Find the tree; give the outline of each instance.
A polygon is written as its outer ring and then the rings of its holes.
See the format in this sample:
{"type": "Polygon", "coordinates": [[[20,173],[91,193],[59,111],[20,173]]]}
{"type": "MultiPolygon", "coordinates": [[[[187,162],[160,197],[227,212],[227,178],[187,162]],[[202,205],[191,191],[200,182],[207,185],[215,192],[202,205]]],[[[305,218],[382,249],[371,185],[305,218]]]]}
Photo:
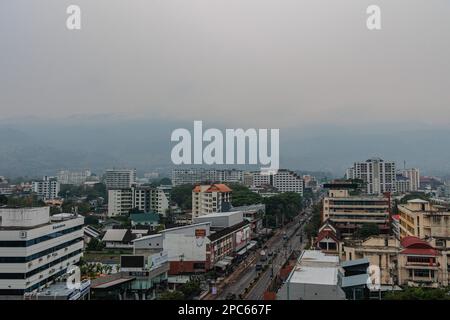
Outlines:
{"type": "Polygon", "coordinates": [[[263,198],[263,202],[266,206],[266,215],[272,216],[276,217],[277,221],[284,225],[285,220],[290,220],[300,212],[302,208],[302,197],[298,193],[290,192],[286,192],[278,195],[266,198],[263,198]]]}
{"type": "Polygon", "coordinates": [[[418,199],[424,200],[426,201],[430,201],[430,200],[429,196],[424,193],[420,192],[413,192],[409,194],[408,194],[401,198],[400,203],[402,204],[406,204],[409,200],[418,199]]]}
{"type": "Polygon", "coordinates": [[[365,239],[371,236],[375,235],[379,235],[379,228],[377,224],[373,223],[364,223],[355,233],[356,238],[365,239]]]}
{"type": "Polygon", "coordinates": [[[450,296],[448,294],[449,289],[437,289],[417,287],[408,287],[401,291],[394,291],[386,293],[384,299],[389,300],[450,300],[450,296]]]}
{"type": "Polygon", "coordinates": [[[180,287],[180,291],[184,294],[185,299],[191,299],[196,296],[198,296],[201,292],[200,281],[196,280],[191,280],[184,284],[180,287]]]}
{"type": "Polygon", "coordinates": [[[8,206],[21,207],[35,207],[46,206],[46,205],[43,201],[38,199],[37,195],[33,194],[28,196],[22,197],[18,196],[8,197],[7,200],[7,204],[8,206]]]}
{"type": "Polygon", "coordinates": [[[184,210],[188,210],[192,209],[192,192],[193,186],[189,184],[188,184],[177,186],[171,189],[171,200],[177,204],[180,208],[184,210]]]}
{"type": "Polygon", "coordinates": [[[229,186],[232,190],[232,205],[236,207],[239,206],[249,205],[262,203],[262,197],[258,194],[254,192],[253,192],[247,187],[243,185],[239,184],[230,184],[229,186]]]}
{"type": "Polygon", "coordinates": [[[99,223],[99,219],[97,217],[88,215],[88,216],[85,217],[84,221],[86,225],[98,225],[99,223]]]}
{"type": "Polygon", "coordinates": [[[305,226],[305,232],[309,240],[312,236],[313,237],[317,236],[319,228],[320,228],[321,224],[321,204],[316,204],[313,208],[311,219],[309,223],[305,226]]]}
{"type": "Polygon", "coordinates": [[[184,295],[182,292],[178,291],[165,291],[159,296],[159,300],[182,300],[184,299],[184,295]]]}
{"type": "Polygon", "coordinates": [[[101,241],[95,238],[91,238],[91,239],[87,245],[86,250],[89,251],[101,251],[104,247],[104,243],[101,241]]]}
{"type": "Polygon", "coordinates": [[[6,205],[8,202],[8,198],[4,195],[0,195],[0,205],[6,205]]]}

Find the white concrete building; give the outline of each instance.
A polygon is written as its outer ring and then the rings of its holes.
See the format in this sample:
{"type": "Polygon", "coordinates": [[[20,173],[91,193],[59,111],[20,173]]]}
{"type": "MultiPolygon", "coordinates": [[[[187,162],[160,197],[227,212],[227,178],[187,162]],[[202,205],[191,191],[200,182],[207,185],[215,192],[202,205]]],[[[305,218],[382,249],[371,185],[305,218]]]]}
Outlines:
{"type": "Polygon", "coordinates": [[[372,158],[362,162],[355,162],[352,168],[348,169],[346,173],[347,179],[361,179],[366,185],[366,192],[369,194],[381,194],[387,192],[396,192],[396,169],[395,162],[391,161],[385,161],[379,158],[372,158]]]}
{"type": "Polygon", "coordinates": [[[79,262],[82,255],[83,245],[83,231],[84,217],[66,213],[50,216],[48,207],[26,208],[12,208],[2,207],[0,211],[0,299],[22,299],[25,293],[35,292],[44,288],[52,281],[65,274],[68,267],[79,262]]]}
{"type": "Polygon", "coordinates": [[[105,175],[106,188],[110,189],[120,189],[131,188],[136,182],[136,169],[107,169],[105,175]]]}
{"type": "Polygon", "coordinates": [[[410,189],[409,191],[418,191],[420,187],[420,172],[418,168],[409,168],[411,169],[406,169],[402,170],[402,175],[405,177],[409,179],[410,189]]]}
{"type": "Polygon", "coordinates": [[[244,172],[242,170],[230,169],[215,170],[215,169],[208,170],[206,169],[174,169],[172,172],[172,185],[175,186],[186,184],[213,183],[243,183],[244,172]]]}
{"type": "Polygon", "coordinates": [[[78,171],[60,170],[57,175],[57,179],[60,184],[79,185],[81,185],[85,183],[87,179],[91,176],[91,174],[90,170],[78,171]]]}
{"type": "Polygon", "coordinates": [[[402,175],[397,174],[396,181],[396,192],[399,193],[406,193],[411,191],[410,179],[402,175]]]}
{"type": "Polygon", "coordinates": [[[199,185],[195,187],[192,192],[192,218],[211,213],[227,211],[227,209],[231,208],[231,199],[232,191],[229,187],[224,184],[214,184],[210,185],[199,185]]]}
{"type": "Polygon", "coordinates": [[[227,228],[240,223],[244,220],[242,211],[233,211],[231,212],[218,212],[204,215],[194,218],[192,222],[194,223],[211,222],[211,229],[220,229],[227,228]]]}
{"type": "Polygon", "coordinates": [[[108,215],[109,217],[128,214],[133,207],[133,192],[131,188],[126,189],[112,189],[108,190],[108,215]]]}
{"type": "Polygon", "coordinates": [[[58,196],[60,189],[60,184],[57,180],[57,178],[53,177],[44,176],[42,181],[33,181],[32,184],[32,191],[38,195],[38,196],[44,200],[52,200],[58,198],[58,196]]]}
{"type": "Polygon", "coordinates": [[[298,260],[296,264],[285,282],[277,294],[277,300],[345,300],[345,293],[338,284],[339,276],[339,257],[335,255],[327,255],[318,250],[304,250],[298,260]]]}
{"type": "Polygon", "coordinates": [[[136,208],[141,211],[146,212],[154,212],[165,216],[169,207],[169,201],[165,188],[155,188],[147,186],[135,186],[131,188],[119,189],[112,189],[108,190],[108,216],[112,216],[128,214],[131,210],[136,208]]]}
{"type": "Polygon", "coordinates": [[[284,169],[280,169],[276,174],[266,175],[268,174],[263,174],[259,171],[253,172],[253,183],[252,187],[268,186],[272,186],[276,188],[280,192],[294,192],[303,195],[303,191],[304,183],[302,178],[294,172],[289,170],[284,169]]]}

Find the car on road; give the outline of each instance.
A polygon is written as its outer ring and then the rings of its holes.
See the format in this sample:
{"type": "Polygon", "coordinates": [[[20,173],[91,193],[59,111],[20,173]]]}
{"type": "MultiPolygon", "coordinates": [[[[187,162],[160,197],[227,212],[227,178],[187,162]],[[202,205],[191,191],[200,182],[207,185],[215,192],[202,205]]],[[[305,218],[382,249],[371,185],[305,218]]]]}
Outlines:
{"type": "Polygon", "coordinates": [[[270,251],[268,254],[269,257],[272,257],[273,256],[273,252],[270,251]]]}
{"type": "Polygon", "coordinates": [[[261,271],[262,269],[262,264],[261,263],[257,263],[255,266],[255,270],[257,271],[261,271]]]}
{"type": "Polygon", "coordinates": [[[226,300],[236,300],[236,294],[230,293],[228,293],[225,299],[226,300]]]}

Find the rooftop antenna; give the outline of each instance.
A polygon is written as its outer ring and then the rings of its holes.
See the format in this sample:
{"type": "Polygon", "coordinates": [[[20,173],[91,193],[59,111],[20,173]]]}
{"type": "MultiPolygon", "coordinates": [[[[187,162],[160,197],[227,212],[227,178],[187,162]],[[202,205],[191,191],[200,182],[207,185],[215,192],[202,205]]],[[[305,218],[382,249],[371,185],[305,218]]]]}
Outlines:
{"type": "Polygon", "coordinates": [[[404,160],[404,168],[406,171],[406,160],[404,160]]]}

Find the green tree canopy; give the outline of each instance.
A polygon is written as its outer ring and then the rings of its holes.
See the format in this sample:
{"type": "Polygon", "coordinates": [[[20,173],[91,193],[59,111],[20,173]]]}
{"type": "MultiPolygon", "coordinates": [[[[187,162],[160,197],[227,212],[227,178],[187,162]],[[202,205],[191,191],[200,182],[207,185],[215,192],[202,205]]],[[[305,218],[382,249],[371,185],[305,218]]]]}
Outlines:
{"type": "Polygon", "coordinates": [[[172,188],[171,193],[171,200],[178,205],[181,209],[185,210],[189,210],[192,209],[192,194],[193,186],[189,184],[187,184],[178,186],[172,188]]]}
{"type": "Polygon", "coordinates": [[[262,197],[258,194],[254,192],[253,192],[247,187],[243,185],[239,184],[229,184],[229,187],[233,190],[232,193],[232,205],[236,207],[239,206],[249,205],[262,203],[262,197]]]}
{"type": "Polygon", "coordinates": [[[365,239],[371,236],[375,235],[379,235],[380,232],[379,229],[378,225],[374,223],[364,223],[355,233],[356,238],[365,239]]]}
{"type": "Polygon", "coordinates": [[[266,215],[271,216],[277,217],[278,221],[283,224],[285,220],[290,220],[299,213],[302,209],[302,197],[298,193],[290,192],[286,192],[267,198],[263,198],[263,202],[266,206],[266,215]]]}
{"type": "Polygon", "coordinates": [[[165,291],[159,296],[159,300],[184,300],[184,294],[180,291],[165,291]]]}
{"type": "Polygon", "coordinates": [[[437,289],[417,287],[408,287],[401,291],[395,291],[386,293],[384,299],[389,300],[450,300],[449,289],[437,289]]]}

